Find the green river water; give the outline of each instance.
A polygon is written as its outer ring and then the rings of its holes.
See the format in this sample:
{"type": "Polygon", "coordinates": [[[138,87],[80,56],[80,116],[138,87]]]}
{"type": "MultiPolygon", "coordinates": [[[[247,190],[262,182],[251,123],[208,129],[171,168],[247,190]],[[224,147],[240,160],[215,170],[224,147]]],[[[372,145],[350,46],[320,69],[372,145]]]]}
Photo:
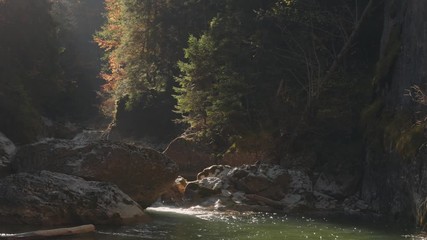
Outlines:
{"type": "Polygon", "coordinates": [[[387,227],[379,223],[367,223],[344,220],[330,220],[323,218],[311,218],[302,216],[292,217],[286,215],[259,213],[219,213],[195,209],[180,209],[164,207],[147,208],[147,213],[151,219],[148,223],[130,226],[115,227],[97,226],[97,233],[73,237],[62,238],[69,240],[141,240],[146,239],[173,240],[193,240],[197,239],[210,240],[228,239],[232,240],[243,239],[287,239],[298,240],[302,239],[343,240],[372,240],[422,239],[409,236],[408,232],[395,228],[387,227]]]}

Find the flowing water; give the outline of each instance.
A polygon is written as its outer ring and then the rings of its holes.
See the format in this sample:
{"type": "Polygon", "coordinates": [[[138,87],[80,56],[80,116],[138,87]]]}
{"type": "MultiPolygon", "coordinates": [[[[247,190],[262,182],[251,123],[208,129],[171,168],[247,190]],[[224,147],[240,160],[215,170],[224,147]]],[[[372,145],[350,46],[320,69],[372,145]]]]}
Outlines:
{"type": "Polygon", "coordinates": [[[217,240],[224,239],[230,240],[247,239],[255,239],[259,240],[270,239],[285,239],[298,240],[302,239],[341,240],[378,240],[417,239],[422,239],[409,236],[403,231],[385,227],[384,225],[372,223],[368,224],[357,224],[346,221],[332,221],[324,218],[294,217],[279,214],[253,213],[218,213],[195,208],[191,209],[182,209],[163,207],[147,208],[147,213],[152,219],[147,223],[138,225],[117,227],[98,226],[97,233],[75,237],[69,237],[64,239],[71,240],[141,240],[147,239],[170,240],[194,240],[198,239],[209,240],[213,239],[217,240]]]}

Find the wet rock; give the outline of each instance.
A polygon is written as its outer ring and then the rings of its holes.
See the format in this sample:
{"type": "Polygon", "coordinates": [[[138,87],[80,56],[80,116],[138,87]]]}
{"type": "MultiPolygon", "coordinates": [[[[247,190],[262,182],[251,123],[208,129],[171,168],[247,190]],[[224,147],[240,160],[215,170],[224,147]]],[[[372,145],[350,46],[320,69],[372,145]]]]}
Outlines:
{"type": "Polygon", "coordinates": [[[8,175],[11,173],[9,165],[10,165],[11,159],[14,155],[16,151],[16,148],[13,142],[0,132],[0,178],[8,175]]]}
{"type": "Polygon", "coordinates": [[[170,188],[177,176],[178,169],[176,164],[161,153],[151,149],[147,149],[124,143],[116,143],[105,141],[96,141],[85,144],[82,144],[67,140],[50,140],[25,146],[19,149],[12,162],[13,170],[17,172],[29,172],[43,170],[58,172],[81,177],[88,180],[92,180],[110,182],[115,184],[133,199],[144,207],[149,206],[156,201],[159,196],[170,188]]]}
{"type": "Polygon", "coordinates": [[[7,224],[53,225],[82,224],[86,223],[103,224],[124,224],[139,221],[145,218],[142,208],[128,196],[115,186],[111,184],[91,181],[86,181],[81,178],[58,173],[54,173],[46,171],[31,174],[27,173],[21,173],[9,176],[0,180],[0,223],[7,224]]]}

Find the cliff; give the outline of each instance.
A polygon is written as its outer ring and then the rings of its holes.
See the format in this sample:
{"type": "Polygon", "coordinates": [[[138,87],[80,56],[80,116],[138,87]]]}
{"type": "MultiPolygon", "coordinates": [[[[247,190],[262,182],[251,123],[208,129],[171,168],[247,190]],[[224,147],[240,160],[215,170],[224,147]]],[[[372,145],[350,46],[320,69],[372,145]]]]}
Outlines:
{"type": "Polygon", "coordinates": [[[425,109],[424,90],[427,79],[425,67],[427,62],[427,17],[424,13],[427,9],[427,2],[414,0],[402,1],[385,1],[384,28],[381,43],[380,59],[376,67],[374,100],[365,112],[365,119],[368,123],[367,147],[362,188],[362,198],[371,204],[375,210],[388,216],[392,220],[415,224],[420,227],[425,227],[427,191],[427,150],[425,146],[425,109]]]}

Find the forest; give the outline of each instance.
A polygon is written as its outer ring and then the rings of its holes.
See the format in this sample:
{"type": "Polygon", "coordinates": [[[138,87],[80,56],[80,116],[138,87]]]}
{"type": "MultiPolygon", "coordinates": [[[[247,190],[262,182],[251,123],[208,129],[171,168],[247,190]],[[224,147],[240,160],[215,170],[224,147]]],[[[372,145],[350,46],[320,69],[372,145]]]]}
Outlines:
{"type": "Polygon", "coordinates": [[[69,139],[81,130],[103,130],[103,136],[109,140],[151,146],[177,162],[181,170],[200,171],[213,164],[273,164],[289,169],[303,169],[314,183],[323,178],[336,182],[348,182],[348,193],[332,194],[339,202],[354,195],[366,202],[372,211],[383,214],[393,221],[402,221],[425,229],[427,220],[426,113],[427,98],[425,66],[427,53],[426,17],[427,3],[412,0],[133,0],[0,0],[0,131],[18,146],[34,143],[44,138],[69,139]],[[174,158],[174,146],[178,149],[201,152],[198,160],[187,166],[174,158]]]}

